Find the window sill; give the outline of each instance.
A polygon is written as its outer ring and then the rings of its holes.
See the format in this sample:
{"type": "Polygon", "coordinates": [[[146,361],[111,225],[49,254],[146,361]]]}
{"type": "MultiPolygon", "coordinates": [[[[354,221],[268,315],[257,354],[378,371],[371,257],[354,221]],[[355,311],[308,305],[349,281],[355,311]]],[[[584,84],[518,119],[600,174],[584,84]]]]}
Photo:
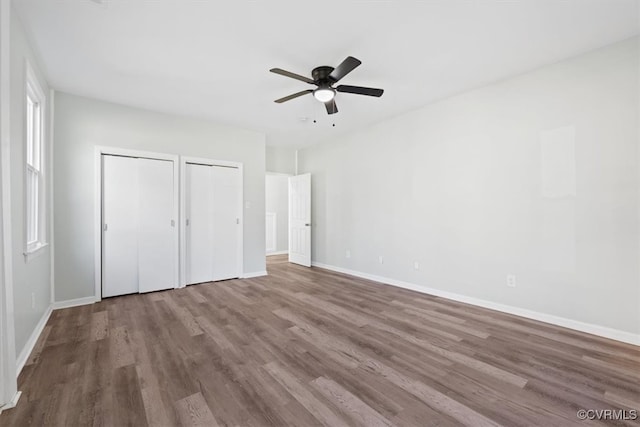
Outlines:
{"type": "Polygon", "coordinates": [[[36,245],[35,245],[24,253],[25,262],[27,262],[27,263],[36,258],[44,252],[44,249],[48,247],[50,245],[47,243],[40,243],[36,245]]]}

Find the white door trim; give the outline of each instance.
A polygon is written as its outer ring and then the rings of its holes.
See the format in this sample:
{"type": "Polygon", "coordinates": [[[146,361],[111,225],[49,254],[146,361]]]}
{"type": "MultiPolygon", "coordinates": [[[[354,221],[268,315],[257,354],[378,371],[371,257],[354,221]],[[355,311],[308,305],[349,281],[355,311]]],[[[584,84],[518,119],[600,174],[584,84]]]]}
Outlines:
{"type": "MultiPolygon", "coordinates": [[[[278,218],[276,212],[266,212],[265,215],[266,219],[272,217],[271,226],[273,238],[273,247],[266,247],[266,254],[269,255],[275,253],[277,250],[278,237],[277,234],[277,222],[278,218]]],[[[267,223],[265,226],[268,227],[267,223]]]]}
{"type": "MultiPolygon", "coordinates": [[[[94,279],[95,285],[95,301],[100,301],[102,298],[102,283],[103,279],[102,264],[102,182],[103,175],[102,166],[102,155],[115,155],[128,157],[141,158],[170,161],[173,162],[173,171],[174,175],[173,188],[174,199],[177,203],[179,199],[179,156],[170,154],[126,149],[116,147],[96,146],[94,157],[95,164],[94,215],[94,255],[95,275],[94,279]]],[[[176,227],[174,234],[174,288],[179,287],[179,227],[176,227]]],[[[179,221],[179,205],[175,202],[173,216],[179,221]]]]}
{"type": "Polygon", "coordinates": [[[278,176],[289,177],[294,176],[293,174],[276,172],[266,171],[265,174],[271,176],[278,176]]]}
{"type": "Polygon", "coordinates": [[[210,166],[232,167],[238,169],[240,174],[240,194],[238,210],[239,219],[241,227],[238,227],[238,252],[237,256],[238,262],[238,277],[244,277],[243,261],[244,211],[244,181],[243,164],[238,162],[225,161],[195,157],[184,156],[180,156],[180,225],[179,229],[180,233],[180,287],[186,287],[186,224],[185,220],[186,214],[186,163],[210,166]]]}
{"type": "Polygon", "coordinates": [[[10,17],[11,9],[10,0],[0,0],[0,190],[1,194],[0,205],[0,258],[0,381],[0,406],[6,408],[14,406],[19,396],[17,389],[17,380],[13,296],[11,207],[10,188],[10,68],[10,17]]]}

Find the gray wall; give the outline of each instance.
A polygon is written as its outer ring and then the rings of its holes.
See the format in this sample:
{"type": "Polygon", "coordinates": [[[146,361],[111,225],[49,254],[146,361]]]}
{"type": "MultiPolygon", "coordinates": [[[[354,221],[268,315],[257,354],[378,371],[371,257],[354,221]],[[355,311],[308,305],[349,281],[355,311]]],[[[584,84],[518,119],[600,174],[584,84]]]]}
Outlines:
{"type": "Polygon", "coordinates": [[[208,122],[152,112],[56,92],[54,173],[55,287],[57,301],[94,296],[94,200],[95,192],[94,147],[98,145],[241,162],[244,166],[244,267],[245,273],[265,271],[265,244],[265,135],[255,132],[218,125],[208,122]]]}
{"type": "MultiPolygon", "coordinates": [[[[16,12],[11,10],[11,56],[10,60],[11,74],[11,110],[10,114],[11,150],[11,188],[13,264],[13,282],[15,321],[16,354],[20,355],[28,339],[50,304],[51,298],[50,273],[51,269],[50,254],[50,246],[43,249],[27,263],[23,254],[25,249],[24,234],[24,187],[25,171],[24,146],[25,100],[26,92],[25,61],[28,60],[38,77],[42,88],[47,96],[49,89],[46,81],[39,69],[38,61],[28,43],[25,32],[16,12]],[[34,303],[32,308],[32,295],[34,303]]],[[[49,216],[50,195],[48,191],[46,212],[49,216]]],[[[45,151],[48,147],[48,134],[44,134],[45,151]]],[[[44,160],[45,174],[49,175],[48,166],[44,160]]],[[[46,113],[51,111],[50,105],[45,105],[46,113]]],[[[48,118],[44,129],[47,133],[48,118]]],[[[48,235],[45,240],[50,241],[48,235]]]]}
{"type": "Polygon", "coordinates": [[[640,333],[639,170],[639,87],[638,42],[636,38],[442,101],[301,151],[299,157],[300,173],[312,172],[313,210],[313,261],[436,289],[633,333],[640,333]],[[563,126],[575,129],[575,162],[566,161],[559,173],[575,167],[576,194],[550,198],[543,191],[543,171],[556,166],[542,161],[540,134],[563,126]],[[506,275],[516,274],[517,287],[506,287],[506,275]]]}
{"type": "Polygon", "coordinates": [[[267,173],[265,185],[265,198],[266,212],[273,212],[277,214],[276,252],[288,251],[288,176],[279,174],[273,174],[267,173]]]}
{"type": "Polygon", "coordinates": [[[287,147],[267,146],[266,149],[266,171],[293,175],[295,172],[295,149],[287,147]]]}

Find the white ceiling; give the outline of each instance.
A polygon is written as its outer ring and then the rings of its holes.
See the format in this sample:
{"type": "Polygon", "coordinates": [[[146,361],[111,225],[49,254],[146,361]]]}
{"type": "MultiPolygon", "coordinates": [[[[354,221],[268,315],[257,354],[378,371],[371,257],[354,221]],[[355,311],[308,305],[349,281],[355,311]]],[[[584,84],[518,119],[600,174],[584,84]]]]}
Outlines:
{"type": "Polygon", "coordinates": [[[390,117],[452,95],[633,36],[639,32],[638,0],[421,0],[403,2],[386,0],[336,1],[194,0],[21,0],[14,2],[54,89],[153,110],[208,119],[266,132],[268,144],[301,146],[390,117]],[[364,62],[340,83],[385,88],[382,99],[339,93],[336,99],[340,112],[328,117],[323,106],[310,95],[277,105],[272,100],[310,87],[304,83],[267,72],[275,66],[307,76],[316,65],[337,65],[349,54],[364,62]]]}

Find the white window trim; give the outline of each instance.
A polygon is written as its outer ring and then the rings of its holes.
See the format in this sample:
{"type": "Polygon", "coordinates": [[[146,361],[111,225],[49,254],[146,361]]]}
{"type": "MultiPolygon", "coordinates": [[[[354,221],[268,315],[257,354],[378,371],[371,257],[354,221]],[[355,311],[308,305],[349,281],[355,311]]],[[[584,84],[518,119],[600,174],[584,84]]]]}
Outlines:
{"type": "Polygon", "coordinates": [[[46,118],[47,98],[33,69],[29,62],[25,59],[25,81],[23,99],[23,109],[24,113],[23,128],[23,157],[24,176],[23,183],[24,189],[23,194],[24,198],[23,205],[24,212],[23,217],[24,224],[23,231],[24,253],[25,261],[28,262],[44,252],[42,250],[48,246],[47,237],[47,197],[48,183],[46,178],[48,162],[48,152],[46,144],[48,133],[46,118]],[[40,155],[39,153],[38,212],[38,240],[30,244],[28,242],[28,223],[26,219],[27,207],[27,187],[29,170],[30,166],[27,163],[27,151],[28,119],[27,121],[28,108],[26,99],[29,93],[33,94],[36,97],[40,107],[39,110],[41,131],[39,135],[40,155]]]}

